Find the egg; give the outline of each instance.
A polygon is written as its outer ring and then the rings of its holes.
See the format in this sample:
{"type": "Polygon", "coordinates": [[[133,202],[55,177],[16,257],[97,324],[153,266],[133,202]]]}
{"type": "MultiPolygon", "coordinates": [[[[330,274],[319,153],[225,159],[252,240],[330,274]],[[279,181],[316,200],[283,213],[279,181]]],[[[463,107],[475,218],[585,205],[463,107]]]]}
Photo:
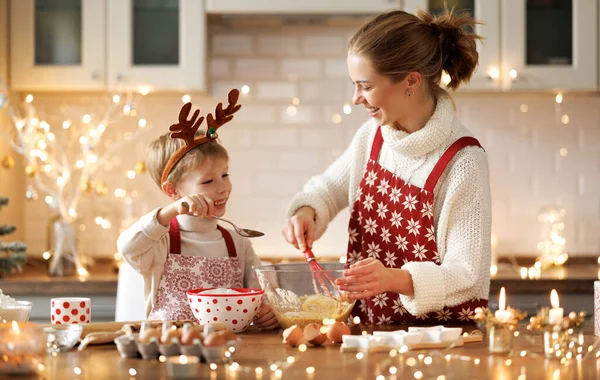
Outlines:
{"type": "Polygon", "coordinates": [[[149,328],[142,331],[139,336],[139,342],[145,344],[151,343],[150,342],[153,337],[154,338],[158,340],[159,339],[161,334],[159,329],[157,328],[149,328]]]}
{"type": "Polygon", "coordinates": [[[175,339],[179,341],[181,338],[181,330],[177,329],[177,327],[173,325],[174,326],[163,324],[163,328],[161,337],[160,342],[163,344],[171,344],[173,340],[174,339],[175,339]]]}
{"type": "Polygon", "coordinates": [[[327,337],[321,330],[322,326],[316,323],[309,323],[304,329],[303,335],[306,340],[313,345],[317,346],[321,345],[326,342],[327,337]]]}
{"type": "Polygon", "coordinates": [[[283,331],[283,343],[288,345],[292,347],[295,347],[302,343],[303,337],[303,331],[298,325],[293,325],[283,331]]]}
{"type": "Polygon", "coordinates": [[[202,340],[202,333],[201,329],[197,326],[193,326],[190,324],[186,324],[183,329],[182,335],[181,338],[181,343],[184,345],[189,345],[193,344],[194,340],[197,339],[202,340]]]}
{"type": "Polygon", "coordinates": [[[336,321],[334,323],[328,326],[326,334],[328,339],[333,343],[342,343],[343,341],[342,335],[351,335],[351,330],[344,322],[336,321]]]}
{"type": "Polygon", "coordinates": [[[224,346],[227,342],[227,338],[224,334],[220,334],[216,332],[213,332],[208,335],[204,341],[204,345],[207,347],[215,347],[224,346]]]}

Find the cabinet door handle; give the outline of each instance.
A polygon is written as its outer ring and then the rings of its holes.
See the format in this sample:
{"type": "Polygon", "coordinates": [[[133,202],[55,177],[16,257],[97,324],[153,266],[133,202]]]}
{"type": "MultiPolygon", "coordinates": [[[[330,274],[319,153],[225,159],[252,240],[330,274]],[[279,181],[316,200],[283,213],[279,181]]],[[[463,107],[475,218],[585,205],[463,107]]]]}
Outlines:
{"type": "Polygon", "coordinates": [[[95,71],[91,73],[91,78],[92,80],[96,80],[100,77],[99,76],[98,72],[95,71]]]}
{"type": "Polygon", "coordinates": [[[124,81],[123,80],[124,78],[122,74],[120,72],[118,75],[117,73],[116,80],[118,82],[124,81]]]}

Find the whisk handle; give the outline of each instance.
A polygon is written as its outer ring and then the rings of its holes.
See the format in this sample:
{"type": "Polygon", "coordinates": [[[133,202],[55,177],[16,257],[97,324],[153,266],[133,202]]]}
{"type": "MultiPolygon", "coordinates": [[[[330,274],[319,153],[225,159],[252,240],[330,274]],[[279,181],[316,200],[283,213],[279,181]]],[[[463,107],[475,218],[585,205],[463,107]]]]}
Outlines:
{"type": "Polygon", "coordinates": [[[310,250],[306,250],[304,253],[304,256],[307,262],[310,263],[315,260],[314,254],[310,250]]]}

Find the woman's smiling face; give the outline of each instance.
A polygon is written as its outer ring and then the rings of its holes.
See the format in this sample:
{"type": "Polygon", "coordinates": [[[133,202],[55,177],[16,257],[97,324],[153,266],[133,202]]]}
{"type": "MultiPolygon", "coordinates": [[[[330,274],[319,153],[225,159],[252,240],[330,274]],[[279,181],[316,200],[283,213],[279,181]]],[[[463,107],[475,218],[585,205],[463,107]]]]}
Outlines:
{"type": "Polygon", "coordinates": [[[347,64],[350,77],[354,85],[354,90],[353,103],[357,105],[363,105],[372,117],[377,121],[378,125],[386,125],[395,122],[401,123],[407,112],[407,102],[404,100],[406,92],[406,85],[405,80],[394,83],[388,78],[377,73],[372,67],[368,59],[349,51],[347,59],[347,64]]]}

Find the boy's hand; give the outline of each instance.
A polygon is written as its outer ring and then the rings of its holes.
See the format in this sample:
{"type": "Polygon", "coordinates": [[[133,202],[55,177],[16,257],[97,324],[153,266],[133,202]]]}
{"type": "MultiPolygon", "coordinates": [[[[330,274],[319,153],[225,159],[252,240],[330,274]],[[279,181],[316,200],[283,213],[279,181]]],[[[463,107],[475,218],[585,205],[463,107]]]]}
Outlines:
{"type": "Polygon", "coordinates": [[[213,214],[214,205],[214,201],[211,199],[206,197],[201,194],[194,194],[181,198],[175,202],[178,214],[187,214],[195,216],[202,217],[211,218],[213,214]]]}
{"type": "Polygon", "coordinates": [[[275,329],[280,327],[278,322],[270,305],[263,303],[254,319],[254,325],[263,330],[270,330],[275,329]]]}

